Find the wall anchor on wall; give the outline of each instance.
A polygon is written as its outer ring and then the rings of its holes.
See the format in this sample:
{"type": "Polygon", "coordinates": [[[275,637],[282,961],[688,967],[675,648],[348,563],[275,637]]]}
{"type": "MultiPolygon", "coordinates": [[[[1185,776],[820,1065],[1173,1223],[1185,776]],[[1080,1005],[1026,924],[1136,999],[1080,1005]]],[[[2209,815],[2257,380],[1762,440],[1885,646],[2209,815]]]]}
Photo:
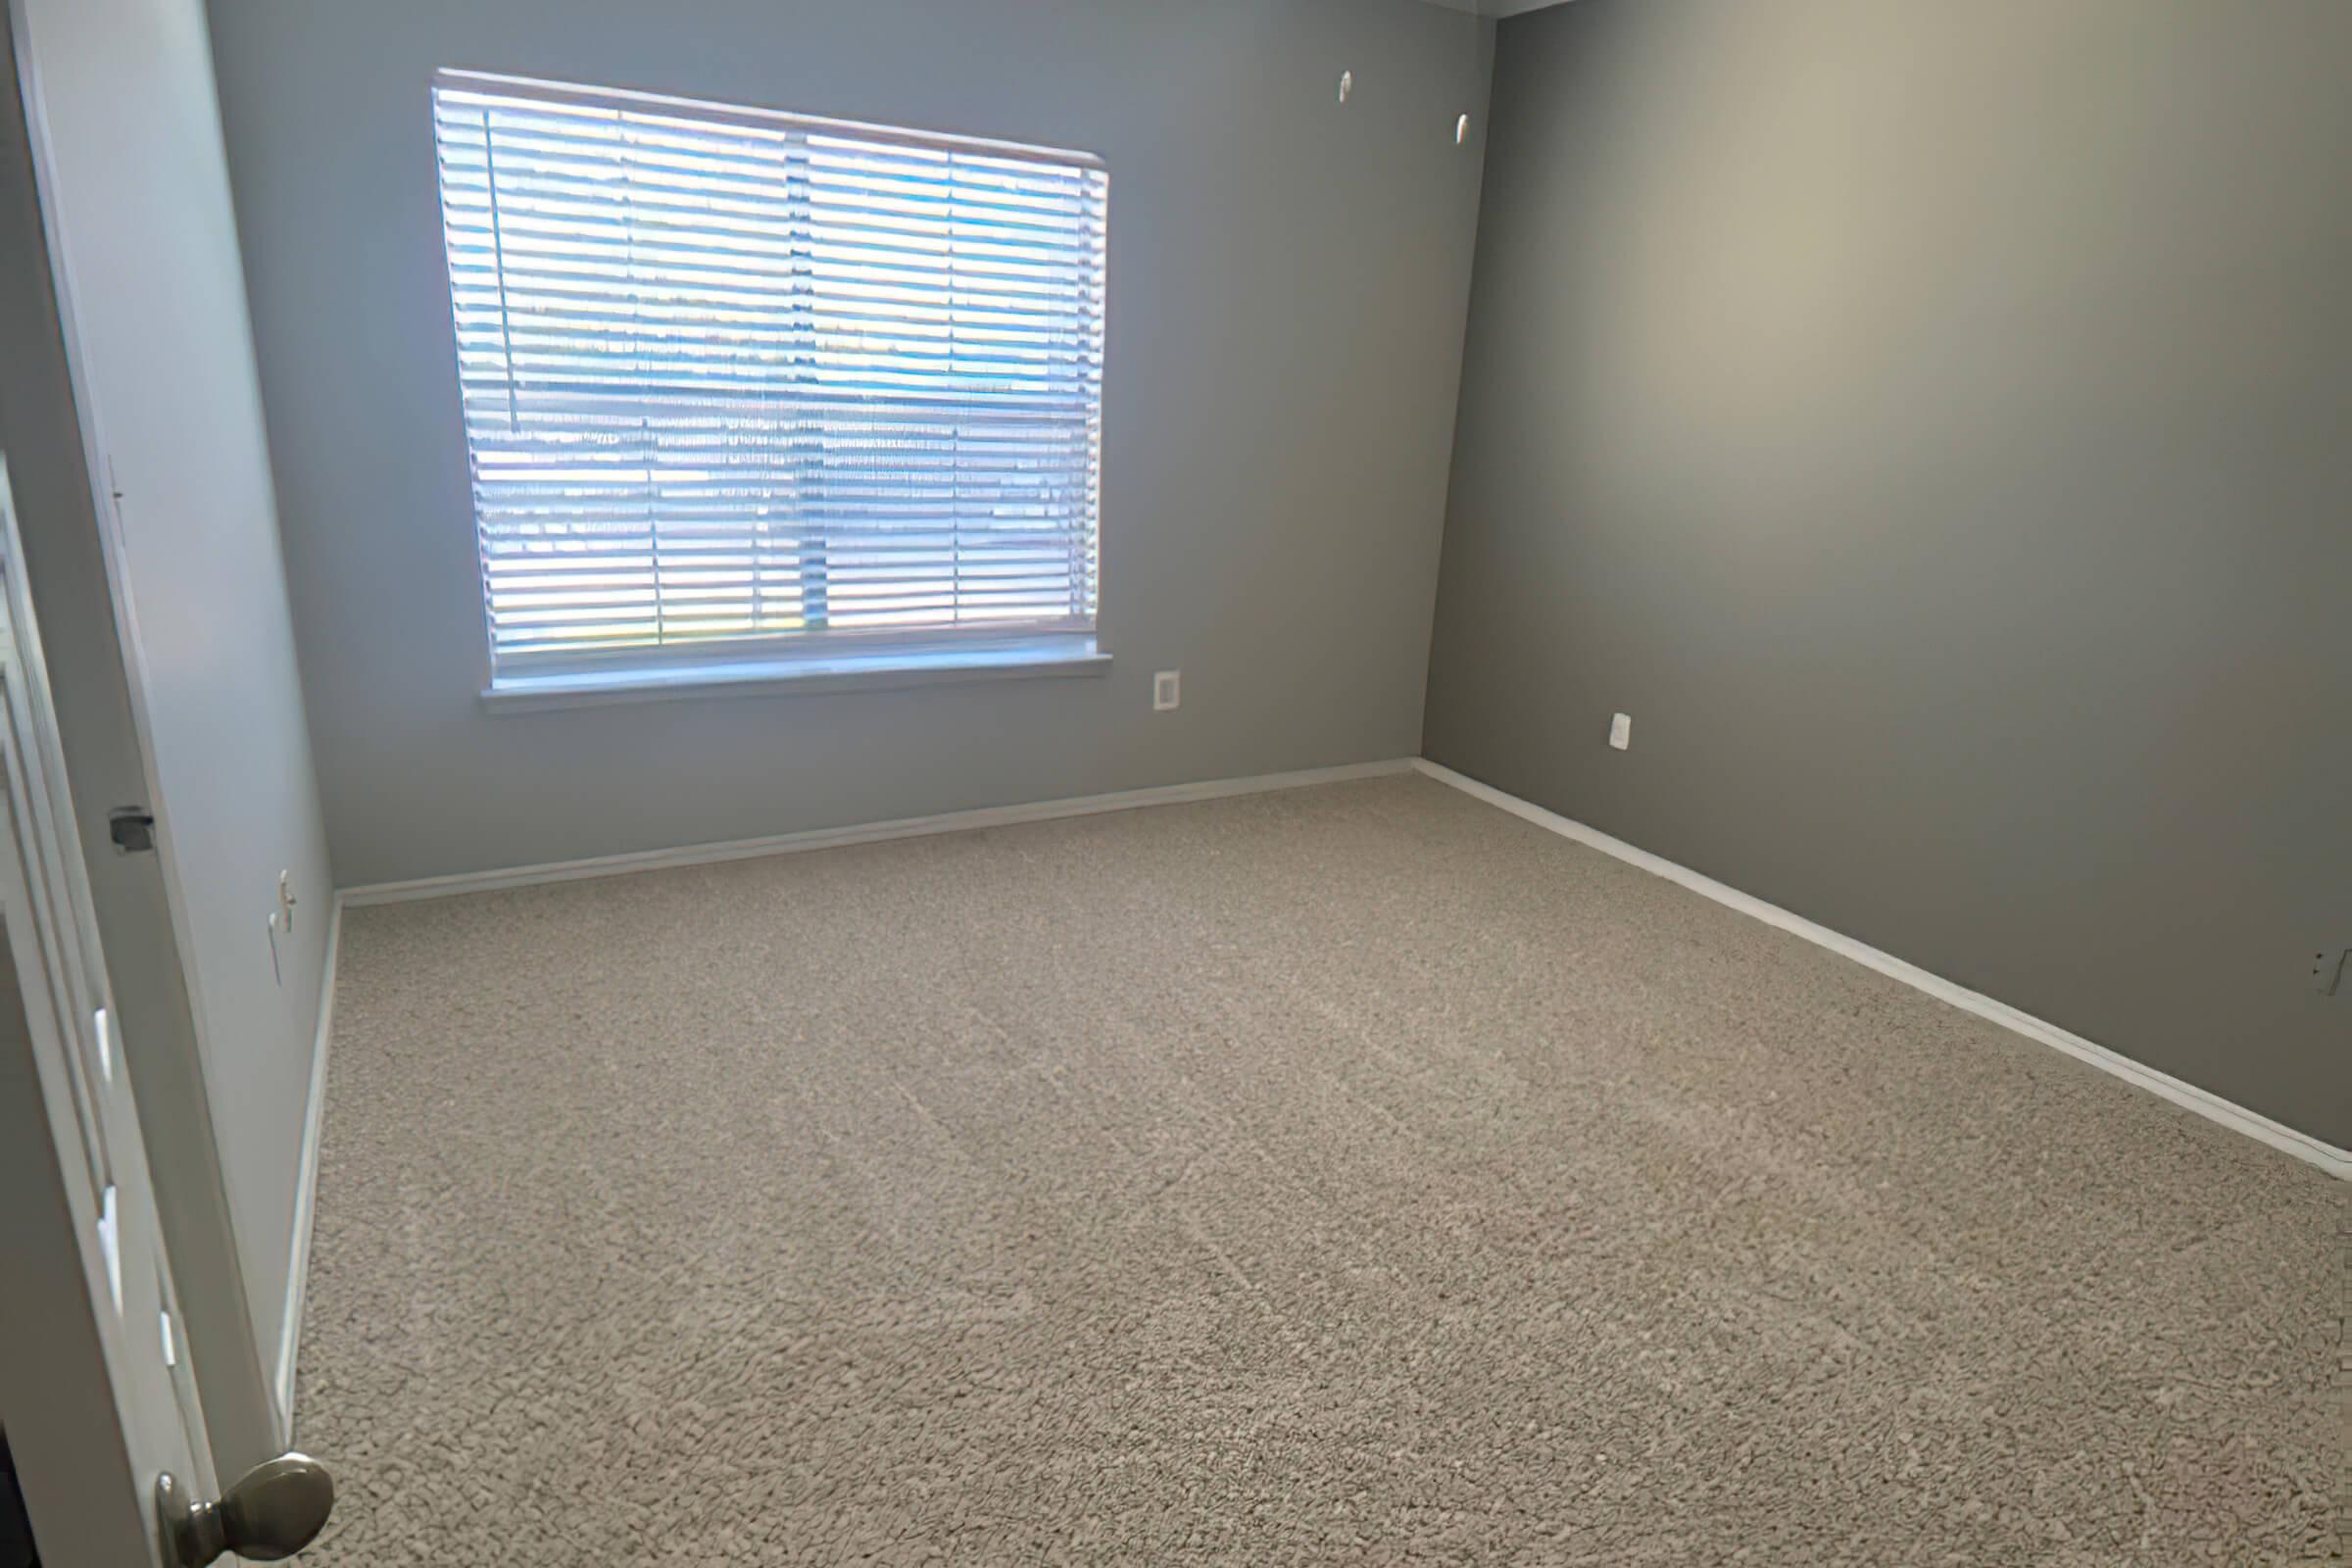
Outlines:
{"type": "Polygon", "coordinates": [[[1454,129],[1454,140],[1457,145],[1465,143],[1469,122],[1469,116],[1465,113],[1458,117],[1454,129]]]}
{"type": "Polygon", "coordinates": [[[2336,995],[2340,981],[2348,966],[2352,966],[2352,950],[2339,949],[2322,951],[2315,956],[2312,973],[2315,992],[2325,996],[2336,995]]]}
{"type": "Polygon", "coordinates": [[[1352,86],[1352,71],[1343,71],[1340,78],[1338,92],[1338,101],[1344,105],[1348,100],[1352,86]]]}

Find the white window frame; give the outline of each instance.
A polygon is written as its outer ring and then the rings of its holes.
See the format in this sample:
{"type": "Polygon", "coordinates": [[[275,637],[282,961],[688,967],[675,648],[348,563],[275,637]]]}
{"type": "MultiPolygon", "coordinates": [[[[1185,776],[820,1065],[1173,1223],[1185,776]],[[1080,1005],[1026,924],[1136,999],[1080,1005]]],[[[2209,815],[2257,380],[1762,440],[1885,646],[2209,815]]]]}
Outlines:
{"type": "MultiPolygon", "coordinates": [[[[1097,382],[1094,406],[1092,531],[1092,612],[1084,625],[1007,631],[913,632],[890,628],[826,630],[770,637],[647,644],[501,667],[483,555],[483,523],[472,480],[473,447],[467,434],[468,501],[466,519],[483,620],[481,700],[492,710],[512,711],[673,697],[869,689],[1005,678],[1101,674],[1109,668],[1102,591],[1106,558],[1101,490],[1103,386],[1097,382]]],[[[562,84],[481,73],[447,70],[436,73],[433,85],[600,107],[619,106],[697,119],[798,130],[1102,171],[1102,160],[1083,152],[623,90],[562,84]]]]}

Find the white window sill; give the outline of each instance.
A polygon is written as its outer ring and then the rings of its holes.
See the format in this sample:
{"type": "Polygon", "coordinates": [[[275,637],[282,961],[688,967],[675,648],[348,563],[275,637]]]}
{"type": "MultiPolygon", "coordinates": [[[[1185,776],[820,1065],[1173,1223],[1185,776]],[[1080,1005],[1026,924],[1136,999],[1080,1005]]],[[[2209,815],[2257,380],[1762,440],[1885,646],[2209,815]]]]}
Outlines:
{"type": "Polygon", "coordinates": [[[613,669],[499,677],[480,696],[488,710],[503,713],[631,702],[739,696],[776,696],[878,690],[1005,679],[1101,675],[1108,671],[1112,657],[1087,635],[987,647],[815,655],[800,658],[697,663],[659,668],[613,669]]]}

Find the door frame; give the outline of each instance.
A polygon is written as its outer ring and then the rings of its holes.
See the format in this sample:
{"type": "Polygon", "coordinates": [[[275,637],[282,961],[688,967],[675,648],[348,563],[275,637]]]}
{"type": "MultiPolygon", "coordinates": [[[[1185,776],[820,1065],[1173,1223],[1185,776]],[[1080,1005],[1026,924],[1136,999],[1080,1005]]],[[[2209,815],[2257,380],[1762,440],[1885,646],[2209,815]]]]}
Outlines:
{"type": "Polygon", "coordinates": [[[182,957],[179,898],[162,854],[117,854],[109,837],[108,808],[137,803],[162,815],[148,743],[136,642],[119,610],[123,571],[104,460],[78,395],[73,312],[65,270],[53,249],[41,189],[47,162],[36,76],[18,40],[24,35],[23,0],[0,0],[0,458],[9,462],[24,560],[24,584],[44,632],[56,717],[101,943],[113,957],[114,990],[130,1075],[150,1103],[173,1107],[146,1128],[166,1247],[174,1261],[176,1287],[216,1467],[234,1475],[284,1447],[290,1424],[256,1343],[252,1304],[238,1253],[205,1081],[194,994],[182,957]]]}

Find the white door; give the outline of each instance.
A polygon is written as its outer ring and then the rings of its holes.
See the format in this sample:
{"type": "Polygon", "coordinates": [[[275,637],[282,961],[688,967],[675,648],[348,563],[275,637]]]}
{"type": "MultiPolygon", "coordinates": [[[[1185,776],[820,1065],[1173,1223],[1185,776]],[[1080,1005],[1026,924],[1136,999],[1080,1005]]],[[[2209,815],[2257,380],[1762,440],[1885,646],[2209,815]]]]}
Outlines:
{"type": "Polygon", "coordinates": [[[122,1060],[29,600],[4,459],[0,459],[0,1408],[42,1559],[61,1568],[186,1568],[229,1545],[257,1558],[282,1555],[314,1535],[332,1496],[323,1472],[295,1456],[261,1467],[229,1509],[209,1507],[218,1494],[157,1214],[138,1107],[122,1060]],[[169,1475],[178,1506],[159,1509],[159,1484],[169,1475]]]}

